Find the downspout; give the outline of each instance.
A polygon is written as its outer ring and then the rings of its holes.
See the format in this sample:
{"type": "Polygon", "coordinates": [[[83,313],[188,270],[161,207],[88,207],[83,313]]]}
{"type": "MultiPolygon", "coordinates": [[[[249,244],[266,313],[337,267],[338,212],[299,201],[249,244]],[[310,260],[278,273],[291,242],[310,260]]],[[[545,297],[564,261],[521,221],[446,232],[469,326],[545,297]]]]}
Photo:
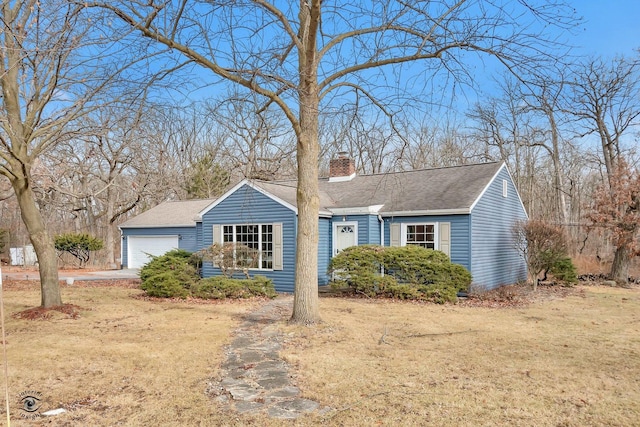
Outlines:
{"type": "Polygon", "coordinates": [[[118,226],[120,233],[120,247],[121,245],[120,252],[120,269],[123,269],[123,264],[124,256],[123,258],[124,248],[124,239],[123,230],[119,227],[118,226]]]}
{"type": "MultiPolygon", "coordinates": [[[[380,246],[384,247],[384,221],[381,215],[382,214],[378,214],[378,219],[380,223],[380,246]]],[[[384,267],[382,264],[380,267],[380,273],[381,277],[384,277],[384,267]]]]}

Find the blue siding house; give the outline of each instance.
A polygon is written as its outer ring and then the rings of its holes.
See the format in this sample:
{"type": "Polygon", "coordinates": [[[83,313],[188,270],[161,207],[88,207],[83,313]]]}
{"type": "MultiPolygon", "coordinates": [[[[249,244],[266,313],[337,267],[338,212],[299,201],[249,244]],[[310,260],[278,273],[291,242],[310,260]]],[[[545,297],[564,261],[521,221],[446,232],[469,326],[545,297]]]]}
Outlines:
{"type": "MultiPolygon", "coordinates": [[[[328,284],[327,268],[332,257],[345,248],[353,245],[376,244],[387,246],[417,245],[446,252],[453,262],[461,264],[472,272],[474,286],[490,289],[527,279],[526,265],[514,248],[511,230],[516,221],[528,218],[509,172],[503,163],[489,163],[371,175],[356,175],[354,161],[343,155],[330,161],[330,177],[320,180],[319,242],[318,247],[318,281],[320,285],[328,284]]],[[[198,206],[185,203],[183,210],[196,219],[192,225],[193,237],[185,230],[174,227],[135,227],[137,217],[122,225],[123,241],[123,265],[131,267],[125,254],[127,241],[145,236],[160,236],[164,233],[183,236],[177,240],[178,247],[187,249],[187,243],[193,241],[197,250],[215,243],[233,242],[245,244],[259,250],[258,267],[252,272],[271,278],[279,292],[293,292],[294,284],[297,222],[296,181],[258,181],[243,180],[215,201],[204,201],[198,206]]],[[[210,263],[203,266],[203,276],[220,275],[220,269],[210,263]]]]}

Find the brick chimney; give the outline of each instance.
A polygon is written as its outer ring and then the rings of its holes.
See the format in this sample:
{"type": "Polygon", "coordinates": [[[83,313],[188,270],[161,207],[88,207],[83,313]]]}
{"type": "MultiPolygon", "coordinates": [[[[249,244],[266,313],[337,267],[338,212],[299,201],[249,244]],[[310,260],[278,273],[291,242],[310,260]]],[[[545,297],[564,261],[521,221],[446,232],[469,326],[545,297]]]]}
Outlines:
{"type": "Polygon", "coordinates": [[[355,161],[347,156],[347,152],[339,152],[338,157],[330,160],[330,167],[329,180],[330,182],[341,181],[348,181],[354,178],[356,174],[355,161]]]}

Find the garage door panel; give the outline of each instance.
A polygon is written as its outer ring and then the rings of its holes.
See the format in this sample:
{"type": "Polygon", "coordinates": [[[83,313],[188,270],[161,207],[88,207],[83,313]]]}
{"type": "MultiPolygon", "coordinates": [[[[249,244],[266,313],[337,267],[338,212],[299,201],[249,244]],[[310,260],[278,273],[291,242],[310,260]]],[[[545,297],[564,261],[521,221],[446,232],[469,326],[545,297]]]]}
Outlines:
{"type": "Polygon", "coordinates": [[[171,250],[178,248],[178,236],[130,236],[128,239],[128,268],[140,268],[151,260],[150,255],[155,256],[160,256],[171,250]]]}

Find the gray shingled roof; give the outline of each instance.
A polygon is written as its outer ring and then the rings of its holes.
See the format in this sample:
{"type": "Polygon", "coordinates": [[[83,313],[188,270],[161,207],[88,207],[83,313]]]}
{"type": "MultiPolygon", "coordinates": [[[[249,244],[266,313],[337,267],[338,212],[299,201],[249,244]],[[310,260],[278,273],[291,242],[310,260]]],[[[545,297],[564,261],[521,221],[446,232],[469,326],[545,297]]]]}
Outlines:
{"type": "MultiPolygon", "coordinates": [[[[331,182],[327,179],[323,179],[319,182],[321,211],[339,208],[353,208],[383,205],[380,213],[391,212],[456,210],[468,210],[497,173],[502,166],[502,163],[488,163],[370,175],[359,175],[348,181],[331,182]]],[[[279,182],[255,182],[262,189],[294,206],[296,205],[296,181],[281,181],[279,182]]]]}
{"type": "Polygon", "coordinates": [[[196,200],[176,201],[164,202],[132,218],[120,225],[120,228],[135,228],[158,227],[195,226],[195,222],[200,211],[204,209],[215,201],[215,199],[200,199],[196,200]]]}

